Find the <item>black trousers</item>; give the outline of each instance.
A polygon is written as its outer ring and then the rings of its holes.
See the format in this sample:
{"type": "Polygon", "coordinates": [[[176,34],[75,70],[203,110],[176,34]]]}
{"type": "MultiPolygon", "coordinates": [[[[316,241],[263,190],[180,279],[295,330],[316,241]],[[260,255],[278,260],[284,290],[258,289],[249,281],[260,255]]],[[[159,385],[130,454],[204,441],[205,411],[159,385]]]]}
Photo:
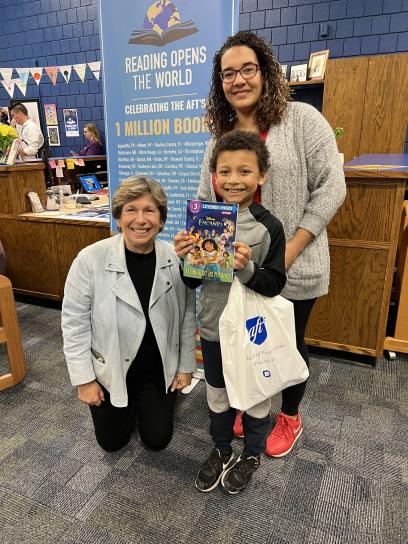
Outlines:
{"type": "Polygon", "coordinates": [[[103,387],[105,399],[101,406],[90,406],[97,442],[104,450],[112,452],[120,449],[127,444],[137,423],[140,437],[145,446],[150,449],[157,451],[164,449],[171,440],[173,432],[173,420],[176,392],[165,392],[164,378],[162,372],[149,375],[132,377],[132,381],[128,385],[128,406],[121,408],[115,407],[111,404],[109,392],[103,387]]]}
{"type": "MultiPolygon", "coordinates": [[[[304,340],[306,327],[316,299],[298,300],[291,300],[294,306],[296,337],[297,348],[309,368],[309,357],[307,347],[304,340]]],[[[306,381],[290,387],[282,391],[282,402],[281,411],[287,415],[296,416],[299,410],[299,406],[305,392],[307,381],[306,381]]]]}
{"type": "MultiPolygon", "coordinates": [[[[231,451],[231,442],[233,438],[233,427],[236,414],[235,408],[229,407],[223,374],[221,350],[219,342],[211,342],[201,337],[201,343],[204,366],[205,378],[207,383],[213,388],[218,389],[225,399],[227,404],[225,411],[219,412],[212,411],[209,407],[210,421],[210,433],[213,439],[215,445],[220,451],[222,455],[227,454],[231,451]]],[[[246,412],[243,419],[245,452],[250,455],[258,455],[265,450],[266,440],[269,428],[270,421],[269,414],[265,417],[260,418],[250,416],[246,412]]],[[[211,396],[211,391],[209,391],[207,396],[211,396]]]]}

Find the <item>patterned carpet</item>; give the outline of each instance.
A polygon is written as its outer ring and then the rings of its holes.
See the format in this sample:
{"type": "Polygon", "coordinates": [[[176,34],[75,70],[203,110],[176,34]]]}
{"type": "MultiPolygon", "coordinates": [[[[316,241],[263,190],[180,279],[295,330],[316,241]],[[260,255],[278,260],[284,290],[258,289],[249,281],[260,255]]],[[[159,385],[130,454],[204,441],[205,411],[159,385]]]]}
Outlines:
{"type": "MultiPolygon", "coordinates": [[[[18,303],[18,311],[29,374],[23,384],[0,393],[0,543],[5,544],[128,544],[133,543],[162,544],[244,543],[249,544],[406,544],[408,540],[408,356],[401,356],[394,362],[380,360],[375,368],[318,355],[312,355],[311,376],[302,411],[305,430],[294,451],[286,458],[276,460],[265,458],[245,493],[235,497],[227,495],[220,489],[202,495],[193,488],[195,471],[210,449],[204,383],[200,383],[189,396],[179,395],[174,438],[166,451],[157,453],[147,452],[135,437],[127,447],[114,454],[105,453],[95,443],[88,408],[77,401],[68,379],[61,348],[60,310],[18,303]]],[[[0,354],[0,371],[5,369],[4,349],[0,354]]],[[[275,416],[279,403],[277,397],[272,410],[275,416]]]]}

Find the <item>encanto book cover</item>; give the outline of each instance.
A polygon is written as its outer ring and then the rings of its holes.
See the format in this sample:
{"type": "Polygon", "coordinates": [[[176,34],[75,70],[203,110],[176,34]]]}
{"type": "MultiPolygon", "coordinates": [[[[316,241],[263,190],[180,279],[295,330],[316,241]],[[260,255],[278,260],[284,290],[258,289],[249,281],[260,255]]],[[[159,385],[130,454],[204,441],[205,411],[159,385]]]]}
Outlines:
{"type": "Polygon", "coordinates": [[[186,229],[194,239],[193,249],[187,254],[184,260],[184,276],[194,278],[225,282],[232,282],[233,277],[234,248],[233,243],[236,239],[236,233],[238,210],[239,206],[235,204],[218,203],[195,200],[187,200],[186,229]]]}

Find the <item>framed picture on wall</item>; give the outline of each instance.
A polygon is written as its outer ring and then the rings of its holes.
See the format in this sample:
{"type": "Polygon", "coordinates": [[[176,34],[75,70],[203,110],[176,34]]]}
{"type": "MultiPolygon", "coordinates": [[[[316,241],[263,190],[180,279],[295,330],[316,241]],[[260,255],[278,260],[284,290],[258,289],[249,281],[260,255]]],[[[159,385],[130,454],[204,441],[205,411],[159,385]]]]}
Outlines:
{"type": "Polygon", "coordinates": [[[60,139],[58,126],[47,126],[47,133],[50,147],[51,146],[60,146],[60,139]]]}
{"type": "Polygon", "coordinates": [[[289,65],[285,64],[281,64],[280,66],[283,74],[286,79],[287,71],[287,66],[289,65]]]}
{"type": "Polygon", "coordinates": [[[303,64],[299,65],[291,66],[290,73],[290,82],[301,82],[306,81],[307,77],[307,69],[308,65],[306,64],[303,64]]]}
{"type": "Polygon", "coordinates": [[[315,52],[310,55],[309,62],[309,79],[323,79],[324,77],[327,61],[329,53],[329,50],[324,50],[319,52],[315,52]]]}
{"type": "Polygon", "coordinates": [[[56,106],[55,104],[45,104],[44,107],[45,116],[46,124],[49,125],[58,125],[57,111],[56,106]]]}

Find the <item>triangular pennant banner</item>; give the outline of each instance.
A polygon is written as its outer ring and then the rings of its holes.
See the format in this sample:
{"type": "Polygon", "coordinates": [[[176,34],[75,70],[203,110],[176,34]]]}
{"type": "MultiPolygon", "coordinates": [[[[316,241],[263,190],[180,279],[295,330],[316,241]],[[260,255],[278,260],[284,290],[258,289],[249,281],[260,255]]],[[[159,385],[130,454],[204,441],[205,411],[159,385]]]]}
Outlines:
{"type": "Polygon", "coordinates": [[[50,79],[54,86],[56,85],[58,73],[58,67],[45,67],[45,70],[50,79]]]}
{"type": "Polygon", "coordinates": [[[16,79],[12,80],[22,93],[25,97],[26,94],[26,91],[27,83],[23,82],[20,78],[14,78],[16,79]]]}
{"type": "Polygon", "coordinates": [[[60,72],[63,76],[67,84],[69,82],[71,74],[72,68],[71,64],[66,66],[60,66],[59,69],[60,72]]]}
{"type": "Polygon", "coordinates": [[[30,71],[29,68],[16,68],[16,70],[20,78],[22,83],[26,86],[27,86],[30,71]]]}
{"type": "Polygon", "coordinates": [[[8,82],[5,80],[1,80],[0,82],[4,87],[12,99],[14,92],[14,80],[8,82]]]}
{"type": "Polygon", "coordinates": [[[39,85],[42,76],[42,72],[43,68],[31,68],[30,70],[33,77],[37,85],[39,85]]]}
{"type": "Polygon", "coordinates": [[[82,64],[79,64],[73,65],[74,70],[75,70],[82,82],[84,82],[85,78],[86,67],[86,63],[82,64]]]}
{"type": "Polygon", "coordinates": [[[0,68],[0,74],[2,75],[3,79],[6,83],[11,83],[11,79],[13,70],[13,68],[0,68]]]}
{"type": "Polygon", "coordinates": [[[88,65],[97,80],[99,80],[100,75],[100,71],[101,61],[96,61],[98,62],[89,62],[88,65]]]}

